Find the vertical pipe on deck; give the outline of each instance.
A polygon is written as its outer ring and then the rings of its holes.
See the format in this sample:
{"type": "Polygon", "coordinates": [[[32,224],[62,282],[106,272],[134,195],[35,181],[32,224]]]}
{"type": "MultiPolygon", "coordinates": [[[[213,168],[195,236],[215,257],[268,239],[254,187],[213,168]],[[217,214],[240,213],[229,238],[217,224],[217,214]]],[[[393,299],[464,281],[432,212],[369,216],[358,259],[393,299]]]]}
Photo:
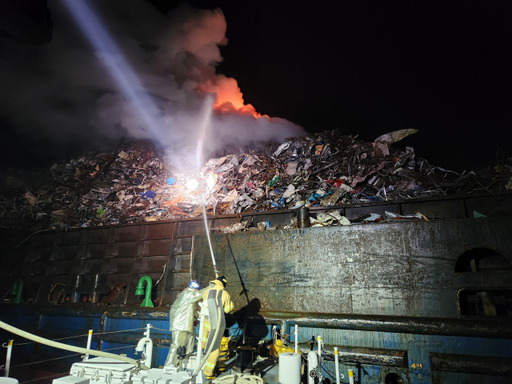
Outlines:
{"type": "Polygon", "coordinates": [[[323,382],[322,369],[322,359],[321,361],[322,352],[321,348],[322,343],[321,336],[317,336],[318,346],[318,367],[317,376],[319,380],[319,382],[323,382]]]}
{"type": "Polygon", "coordinates": [[[354,377],[353,370],[348,370],[349,378],[349,384],[354,384],[354,377]]]}
{"type": "MultiPolygon", "coordinates": [[[[88,331],[88,336],[86,349],[91,349],[92,337],[93,330],[92,329],[88,331]]],[[[84,360],[84,361],[89,359],[89,354],[86,354],[84,360]]]]}
{"type": "Polygon", "coordinates": [[[295,324],[295,353],[298,353],[298,326],[299,325],[295,324]]]}
{"type": "Polygon", "coordinates": [[[5,377],[9,377],[10,367],[11,358],[13,341],[12,339],[8,341],[6,348],[7,348],[5,366],[5,377]]]}
{"type": "Polygon", "coordinates": [[[334,347],[335,363],[336,380],[336,384],[340,384],[340,377],[339,364],[338,347],[334,347]]]}

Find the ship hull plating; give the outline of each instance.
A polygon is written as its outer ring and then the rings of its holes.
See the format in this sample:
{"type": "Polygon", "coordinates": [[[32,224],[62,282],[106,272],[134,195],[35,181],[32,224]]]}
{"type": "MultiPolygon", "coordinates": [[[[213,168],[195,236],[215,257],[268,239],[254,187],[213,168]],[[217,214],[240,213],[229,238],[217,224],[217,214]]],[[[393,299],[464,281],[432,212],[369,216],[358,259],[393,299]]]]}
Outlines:
{"type": "MultiPolygon", "coordinates": [[[[450,218],[428,221],[398,221],[376,224],[286,229],[272,229],[288,222],[295,212],[267,213],[248,218],[256,222],[270,222],[270,230],[221,233],[221,229],[245,219],[236,216],[210,219],[211,238],[218,269],[228,278],[228,289],[235,304],[235,313],[228,317],[229,333],[236,337],[244,328],[248,340],[270,340],[277,333],[294,343],[294,328],[298,326],[298,341],[301,348],[311,348],[319,335],[329,352],[338,347],[340,354],[340,369],[348,382],[347,370],[353,370],[358,383],[509,383],[512,379],[512,282],[512,219],[506,216],[480,219],[454,214],[450,218]]],[[[156,348],[153,358],[154,367],[164,363],[169,343],[168,305],[192,277],[205,284],[214,277],[209,248],[201,219],[39,233],[28,238],[4,239],[1,286],[6,293],[18,278],[23,280],[23,304],[1,304],[1,320],[52,338],[84,334],[94,328],[93,346],[104,349],[121,348],[120,353],[134,354],[129,347],[140,337],[140,330],[149,322],[155,327],[152,337],[156,348]],[[140,308],[141,299],[133,294],[138,281],[145,274],[152,279],[154,308],[140,308]]],[[[13,349],[13,373],[28,374],[28,370],[16,365],[17,356],[36,362],[56,354],[45,347],[29,344],[13,349]]],[[[454,200],[447,210],[445,202],[439,202],[445,212],[453,212],[462,207],[468,212],[470,203],[454,200]]],[[[324,364],[328,371],[334,372],[333,362],[326,356],[324,364]]],[[[84,345],[85,339],[71,339],[70,343],[84,345]]],[[[34,374],[41,376],[45,369],[33,368],[34,374]]],[[[10,336],[2,333],[5,342],[10,336]]]]}

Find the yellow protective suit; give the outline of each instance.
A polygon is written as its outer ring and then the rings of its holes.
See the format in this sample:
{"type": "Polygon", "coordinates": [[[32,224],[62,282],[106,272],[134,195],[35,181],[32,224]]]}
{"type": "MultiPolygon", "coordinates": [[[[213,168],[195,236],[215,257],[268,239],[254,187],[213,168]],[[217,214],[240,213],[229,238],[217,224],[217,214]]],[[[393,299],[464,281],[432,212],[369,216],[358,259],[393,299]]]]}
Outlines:
{"type": "Polygon", "coordinates": [[[222,282],[218,280],[212,280],[208,288],[206,288],[203,294],[203,305],[207,305],[209,315],[204,322],[203,343],[203,347],[207,349],[212,348],[213,350],[208,356],[203,372],[206,377],[212,377],[220,352],[220,343],[225,326],[225,321],[224,314],[232,311],[234,307],[229,294],[224,288],[224,286],[222,282]],[[213,340],[214,334],[218,331],[219,336],[217,340],[213,340]],[[220,312],[222,318],[218,318],[215,314],[216,312],[220,312]],[[217,311],[218,308],[222,308],[222,310],[217,311]]]}

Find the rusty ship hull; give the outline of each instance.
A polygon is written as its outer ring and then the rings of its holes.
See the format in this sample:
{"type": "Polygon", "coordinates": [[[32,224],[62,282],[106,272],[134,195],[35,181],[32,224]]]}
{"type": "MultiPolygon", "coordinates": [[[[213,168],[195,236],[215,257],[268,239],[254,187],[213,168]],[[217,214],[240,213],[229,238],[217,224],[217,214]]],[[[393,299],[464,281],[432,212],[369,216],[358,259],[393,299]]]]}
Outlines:
{"type": "MultiPolygon", "coordinates": [[[[401,220],[345,226],[308,227],[279,229],[297,216],[297,211],[278,211],[208,218],[212,245],[218,269],[228,278],[228,289],[235,304],[235,313],[228,317],[229,333],[236,338],[244,328],[248,343],[263,340],[271,341],[276,332],[292,344],[296,324],[301,348],[311,348],[316,338],[321,336],[327,351],[339,347],[341,372],[353,370],[358,383],[508,383],[512,378],[512,240],[512,197],[505,195],[408,201],[338,208],[351,220],[370,212],[398,212],[403,215],[419,211],[433,220],[401,220]],[[227,233],[222,230],[242,221],[267,224],[269,229],[227,233]],[[486,217],[474,218],[475,211],[486,217]]],[[[127,353],[147,323],[154,325],[154,366],[163,365],[169,344],[168,308],[189,279],[194,278],[205,284],[214,277],[208,241],[202,219],[186,220],[43,232],[24,238],[4,235],[2,253],[3,289],[7,292],[17,278],[23,281],[23,303],[2,303],[1,320],[53,338],[86,334],[90,328],[96,331],[93,347],[127,353]],[[141,299],[133,294],[138,281],[145,274],[153,280],[153,308],[140,308],[141,299]]],[[[27,344],[14,351],[13,364],[16,373],[16,353],[34,362],[55,354],[44,347],[27,344]]],[[[45,368],[32,368],[33,377],[44,377],[45,368]]],[[[64,369],[72,358],[62,360],[52,372],[64,369]]],[[[333,362],[326,358],[326,372],[334,372],[333,362]]],[[[70,343],[84,344],[83,339],[71,339],[70,343]]],[[[311,209],[313,215],[327,208],[311,209]]],[[[17,372],[28,374],[21,366],[17,372]]]]}

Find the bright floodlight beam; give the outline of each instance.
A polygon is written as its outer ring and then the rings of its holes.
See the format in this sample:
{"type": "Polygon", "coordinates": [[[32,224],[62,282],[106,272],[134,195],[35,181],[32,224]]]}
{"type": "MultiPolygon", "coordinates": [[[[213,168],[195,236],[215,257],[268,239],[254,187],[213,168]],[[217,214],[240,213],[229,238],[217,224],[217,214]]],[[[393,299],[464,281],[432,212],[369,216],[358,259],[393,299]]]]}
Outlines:
{"type": "Polygon", "coordinates": [[[61,1],[73,17],[85,36],[104,64],[109,74],[115,81],[119,89],[135,109],[145,126],[153,137],[161,143],[165,143],[162,120],[155,116],[159,113],[157,107],[147,93],[138,76],[128,63],[124,56],[113,39],[104,27],[91,7],[83,0],[61,0],[61,1]]]}

